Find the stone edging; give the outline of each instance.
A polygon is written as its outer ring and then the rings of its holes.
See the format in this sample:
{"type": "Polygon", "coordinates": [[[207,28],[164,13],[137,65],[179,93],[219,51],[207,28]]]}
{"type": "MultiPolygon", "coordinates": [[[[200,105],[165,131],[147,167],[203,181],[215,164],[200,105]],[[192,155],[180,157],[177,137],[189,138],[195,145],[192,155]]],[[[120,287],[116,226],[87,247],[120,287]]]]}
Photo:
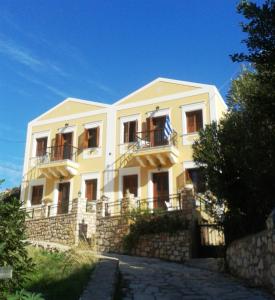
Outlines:
{"type": "Polygon", "coordinates": [[[94,271],[93,271],[89,282],[79,300],[89,300],[93,299],[100,300],[113,300],[118,280],[119,270],[118,265],[119,267],[119,260],[114,258],[100,256],[100,259],[97,264],[94,271]]]}

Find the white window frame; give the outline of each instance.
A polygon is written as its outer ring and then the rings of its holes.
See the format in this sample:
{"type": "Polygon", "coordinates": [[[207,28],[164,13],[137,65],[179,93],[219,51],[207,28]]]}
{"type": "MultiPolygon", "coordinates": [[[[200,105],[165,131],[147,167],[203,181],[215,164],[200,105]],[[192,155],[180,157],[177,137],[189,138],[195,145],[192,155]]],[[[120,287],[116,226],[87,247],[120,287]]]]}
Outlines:
{"type": "Polygon", "coordinates": [[[128,143],[124,143],[124,123],[130,122],[133,121],[138,121],[138,126],[137,131],[140,132],[141,130],[141,114],[135,114],[133,115],[120,117],[120,137],[119,141],[120,151],[121,154],[125,153],[128,149],[128,145],[129,145],[133,144],[133,142],[128,143]]]}
{"type": "Polygon", "coordinates": [[[140,167],[129,167],[131,168],[127,168],[119,169],[119,190],[118,197],[120,201],[123,197],[123,178],[124,176],[133,175],[137,175],[138,177],[138,184],[137,197],[134,198],[139,199],[140,199],[141,195],[141,186],[140,182],[141,180],[140,171],[140,167]]]}
{"type": "Polygon", "coordinates": [[[31,180],[29,184],[28,197],[26,205],[26,207],[41,207],[43,205],[43,201],[45,197],[46,179],[47,178],[39,178],[41,179],[31,180]],[[41,204],[35,205],[33,205],[31,204],[32,196],[33,187],[36,186],[41,186],[39,185],[43,185],[43,192],[41,204]]]}
{"type": "Polygon", "coordinates": [[[99,143],[98,147],[94,147],[88,148],[83,150],[83,159],[88,159],[102,156],[102,151],[103,133],[103,122],[101,121],[97,121],[93,122],[87,123],[84,125],[84,129],[90,129],[99,127],[100,128],[99,133],[99,143]]]}
{"type": "Polygon", "coordinates": [[[58,186],[60,183],[64,183],[68,182],[70,183],[70,187],[69,204],[68,213],[70,213],[72,208],[73,194],[73,179],[68,179],[70,180],[58,180],[54,182],[53,200],[53,202],[54,210],[51,209],[50,212],[50,216],[56,216],[57,214],[58,196],[58,186]]]}
{"type": "Polygon", "coordinates": [[[148,192],[147,190],[148,196],[148,201],[149,201],[148,205],[149,209],[153,209],[153,201],[152,203],[153,195],[153,174],[156,173],[168,172],[169,190],[169,195],[172,195],[173,193],[173,177],[172,168],[173,167],[169,168],[153,169],[148,171],[148,182],[147,186],[148,192]]]}
{"type": "Polygon", "coordinates": [[[35,158],[36,156],[37,140],[37,139],[42,138],[47,138],[47,148],[50,147],[50,131],[45,131],[41,132],[37,132],[32,134],[32,149],[31,158],[35,158]]]}
{"type": "Polygon", "coordinates": [[[88,180],[97,179],[97,200],[101,198],[100,189],[100,173],[98,172],[88,172],[90,173],[85,173],[81,174],[81,198],[86,200],[84,201],[87,202],[87,200],[85,196],[86,187],[85,185],[85,181],[88,180]]]}
{"type": "Polygon", "coordinates": [[[76,147],[77,145],[77,139],[76,130],[76,126],[72,125],[74,126],[66,126],[58,129],[57,133],[64,134],[69,133],[73,133],[73,144],[72,146],[76,147]]]}
{"type": "Polygon", "coordinates": [[[201,110],[202,112],[202,118],[203,128],[205,128],[206,122],[206,102],[200,102],[198,103],[189,104],[183,105],[181,106],[182,114],[182,139],[183,145],[191,145],[193,142],[193,138],[191,142],[190,142],[187,137],[190,136],[194,136],[195,138],[198,134],[198,132],[187,133],[187,122],[186,113],[189,112],[201,110]]]}
{"type": "Polygon", "coordinates": [[[171,121],[171,112],[169,108],[165,108],[167,109],[160,109],[152,111],[146,113],[147,117],[152,117],[152,118],[156,117],[160,117],[163,116],[168,115],[171,121]]]}

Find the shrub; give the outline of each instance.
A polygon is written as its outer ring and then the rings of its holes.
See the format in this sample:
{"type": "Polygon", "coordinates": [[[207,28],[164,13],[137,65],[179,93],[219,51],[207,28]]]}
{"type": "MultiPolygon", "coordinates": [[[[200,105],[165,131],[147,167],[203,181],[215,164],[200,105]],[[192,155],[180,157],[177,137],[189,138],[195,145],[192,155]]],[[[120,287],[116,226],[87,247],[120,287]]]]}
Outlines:
{"type": "Polygon", "coordinates": [[[27,278],[26,277],[27,272],[33,267],[32,262],[27,253],[26,246],[27,244],[24,240],[26,239],[25,234],[25,211],[22,211],[18,195],[17,193],[17,197],[12,193],[1,193],[0,198],[0,266],[11,266],[13,270],[13,278],[6,280],[0,280],[0,299],[4,298],[4,294],[11,293],[16,289],[21,288],[24,282],[27,278]]]}
{"type": "Polygon", "coordinates": [[[124,237],[123,242],[123,248],[125,252],[130,253],[133,248],[137,245],[139,239],[141,235],[149,234],[168,233],[173,234],[181,230],[189,229],[189,222],[185,219],[184,219],[181,212],[171,213],[158,212],[154,214],[140,211],[135,213],[134,218],[134,223],[130,225],[130,232],[124,237]]]}

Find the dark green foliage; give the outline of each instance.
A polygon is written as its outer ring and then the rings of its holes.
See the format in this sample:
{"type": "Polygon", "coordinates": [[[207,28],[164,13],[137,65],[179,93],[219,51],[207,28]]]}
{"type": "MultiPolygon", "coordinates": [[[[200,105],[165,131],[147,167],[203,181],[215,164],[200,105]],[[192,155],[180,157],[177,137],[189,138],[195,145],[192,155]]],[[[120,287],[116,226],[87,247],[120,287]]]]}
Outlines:
{"type": "Polygon", "coordinates": [[[248,37],[245,41],[248,49],[248,54],[238,54],[233,56],[233,60],[250,62],[252,64],[246,69],[233,81],[227,99],[229,111],[219,125],[213,123],[200,132],[200,138],[194,145],[194,160],[202,166],[202,170],[208,183],[209,188],[219,199],[223,199],[228,208],[224,218],[224,223],[227,242],[247,234],[253,233],[265,228],[265,220],[275,204],[274,194],[275,190],[274,180],[275,176],[275,51],[274,23],[275,19],[275,10],[274,1],[267,1],[261,6],[243,0],[237,9],[249,20],[247,24],[242,25],[244,32],[248,33],[248,37]]]}
{"type": "Polygon", "coordinates": [[[28,258],[25,239],[26,239],[25,232],[25,212],[20,209],[19,194],[14,193],[13,192],[5,194],[3,192],[0,197],[0,266],[11,266],[13,269],[13,278],[8,280],[0,280],[0,299],[4,297],[4,293],[10,293],[16,289],[21,288],[26,279],[26,275],[32,267],[32,263],[30,258],[28,258]]]}
{"type": "Polygon", "coordinates": [[[7,300],[44,300],[44,299],[41,294],[37,293],[39,294],[29,292],[23,289],[21,291],[17,291],[15,294],[7,296],[7,300]]]}
{"type": "Polygon", "coordinates": [[[132,249],[136,246],[140,236],[148,234],[168,233],[173,234],[178,231],[188,229],[188,221],[183,218],[182,212],[168,213],[162,213],[152,214],[144,213],[146,214],[141,213],[135,215],[135,223],[130,225],[130,230],[129,234],[124,237],[123,242],[123,248],[126,252],[130,253],[132,249]]]}

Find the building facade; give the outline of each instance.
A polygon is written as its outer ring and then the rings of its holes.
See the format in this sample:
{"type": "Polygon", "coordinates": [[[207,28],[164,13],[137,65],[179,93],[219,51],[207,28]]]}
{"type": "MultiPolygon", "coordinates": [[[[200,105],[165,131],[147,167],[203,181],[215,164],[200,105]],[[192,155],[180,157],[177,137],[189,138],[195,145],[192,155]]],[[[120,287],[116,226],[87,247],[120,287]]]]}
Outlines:
{"type": "Polygon", "coordinates": [[[85,202],[86,207],[92,207],[103,196],[111,211],[118,209],[122,198],[129,192],[133,197],[133,205],[146,204],[148,208],[158,208],[169,209],[177,205],[172,195],[177,194],[187,182],[192,181],[197,191],[203,188],[197,167],[192,159],[192,144],[198,136],[198,131],[211,121],[218,121],[226,111],[226,105],[215,86],[162,78],[158,78],[113,104],[106,104],[69,98],[59,104],[32,121],[28,125],[21,196],[24,206],[28,208],[45,207],[47,217],[69,213],[72,208],[73,199],[82,198],[85,202]]]}

